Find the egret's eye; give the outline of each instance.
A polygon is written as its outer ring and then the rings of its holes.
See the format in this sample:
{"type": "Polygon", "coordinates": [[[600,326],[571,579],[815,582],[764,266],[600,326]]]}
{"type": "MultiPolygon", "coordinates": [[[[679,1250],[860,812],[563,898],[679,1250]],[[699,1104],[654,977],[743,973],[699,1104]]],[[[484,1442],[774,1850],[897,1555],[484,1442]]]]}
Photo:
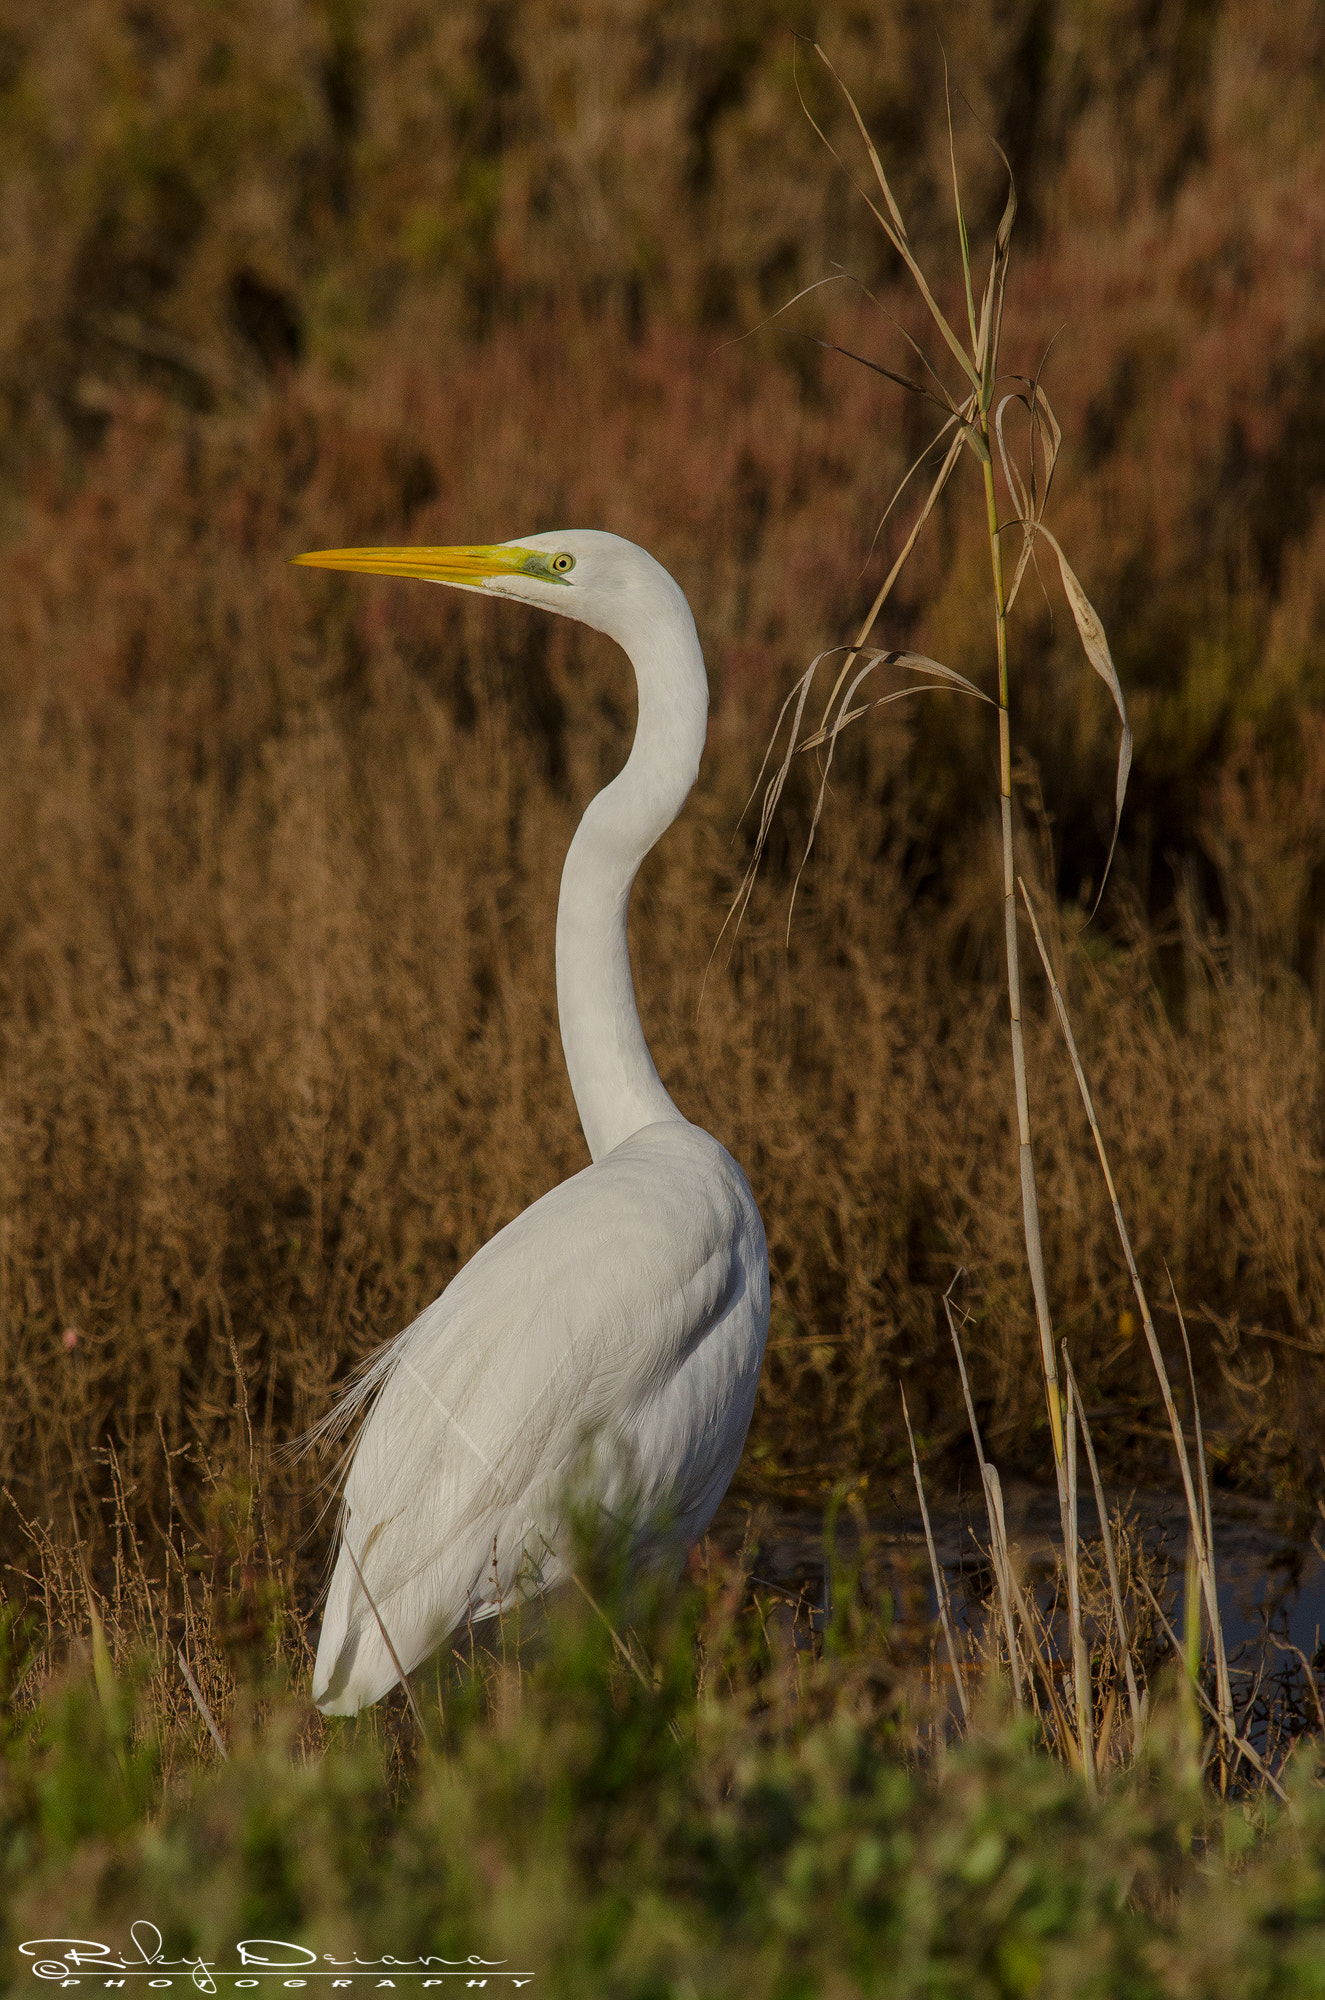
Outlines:
{"type": "Polygon", "coordinates": [[[567,573],[574,569],[576,560],[572,554],[564,551],[549,554],[539,550],[517,552],[519,559],[518,566],[524,573],[536,578],[568,587],[567,573]]]}

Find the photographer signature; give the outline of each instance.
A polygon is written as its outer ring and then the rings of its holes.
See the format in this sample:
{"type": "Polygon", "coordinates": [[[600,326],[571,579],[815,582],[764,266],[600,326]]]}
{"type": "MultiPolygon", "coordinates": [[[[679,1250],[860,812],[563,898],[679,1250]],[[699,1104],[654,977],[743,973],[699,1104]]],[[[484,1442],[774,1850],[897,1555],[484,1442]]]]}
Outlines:
{"type": "Polygon", "coordinates": [[[532,1982],[533,1973],[508,1971],[506,1961],[490,1961],[473,1954],[458,1961],[435,1956],[416,1958],[342,1959],[282,1940],[257,1938],[239,1941],[234,1948],[238,1967],[230,1970],[201,1957],[166,1959],[162,1934],[153,1923],[137,1919],[129,1931],[136,1956],[118,1955],[110,1945],[94,1940],[52,1937],[25,1941],[18,1946],[21,1954],[33,1960],[34,1976],[70,1986],[99,1978],[103,1986],[122,1987],[126,1977],[145,1978],[149,1988],[173,1986],[178,1973],[202,1993],[215,1994],[217,1975],[237,1989],[258,1988],[262,1975],[284,1974],[284,1987],[302,1988],[310,1979],[328,1980],[333,1988],[349,1986],[368,1973],[376,1973],[375,1987],[394,1988],[398,1979],[421,1982],[424,1987],[522,1987],[532,1982]]]}

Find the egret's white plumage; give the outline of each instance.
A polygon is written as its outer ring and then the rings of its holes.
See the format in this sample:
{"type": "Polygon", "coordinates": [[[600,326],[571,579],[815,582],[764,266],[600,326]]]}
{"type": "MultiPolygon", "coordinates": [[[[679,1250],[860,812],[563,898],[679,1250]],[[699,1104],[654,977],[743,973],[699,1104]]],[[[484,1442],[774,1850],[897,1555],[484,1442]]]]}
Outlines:
{"type": "Polygon", "coordinates": [[[618,640],[633,662],[640,700],[636,737],[624,770],[589,804],[566,857],[557,916],[557,986],[562,1045],[593,1164],[545,1195],[483,1247],[420,1318],[375,1356],[323,1428],[334,1433],[367,1408],[345,1486],[342,1534],[315,1665],[314,1698],[327,1713],[352,1713],[381,1696],[412,1668],[466,1619],[481,1619],[561,1575],[561,1500],[574,1473],[608,1506],[628,1503],[647,1543],[649,1524],[665,1521],[677,1543],[703,1534],[736,1468],[750,1419],[769,1320],[767,1249],[760,1217],[742,1171],[716,1141],[683,1118],[658,1078],[638,1018],[628,957],[625,916],[638,865],[679,811],[695,780],[706,731],[707,679],[692,616],[680,587],[645,551],[606,533],[573,530],[485,548],[331,551],[299,559],[320,566],[405,575],[521,599],[588,624],[618,640]]]}

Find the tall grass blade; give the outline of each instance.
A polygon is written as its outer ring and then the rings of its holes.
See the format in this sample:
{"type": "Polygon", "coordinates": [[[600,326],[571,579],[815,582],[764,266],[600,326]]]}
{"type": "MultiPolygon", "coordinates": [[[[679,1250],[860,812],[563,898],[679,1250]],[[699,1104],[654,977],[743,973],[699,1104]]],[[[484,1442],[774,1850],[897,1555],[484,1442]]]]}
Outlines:
{"type": "Polygon", "coordinates": [[[1133,739],[1124,698],[1102,623],[1054,534],[1040,523],[1034,523],[1030,532],[1047,540],[1058,559],[1060,574],[1083,648],[1092,667],[1108,688],[1119,716],[1121,729],[1115,783],[1115,812],[1112,833],[1100,886],[1092,912],[1098,909],[1109,874],[1118,839],[1133,751],[1133,739]]]}
{"type": "Polygon", "coordinates": [[[988,440],[989,412],[982,409],[981,422],[984,435],[983,478],[994,599],[998,681],[1000,826],[1002,852],[1006,979],[1018,1138],[1024,1238],[1034,1301],[1063,1532],[1066,1541],[1068,1507],[1061,1396],[1044,1264],[1030,1123],[1020,982],[1012,808],[1010,697],[1006,601],[1001,536],[992,458],[988,440]]]}
{"type": "Polygon", "coordinates": [[[1088,1421],[1065,1342],[1063,1343],[1063,1360],[1070,1394],[1074,1396],[1091,1475],[1097,1513],[1100,1525],[1118,1639],[1119,1655],[1126,1682],[1133,1727],[1133,1756],[1139,1755],[1143,1722],[1141,1702],[1136,1680],[1114,1545],[1101,1478],[1099,1472],[1088,1421]]]}
{"type": "Polygon", "coordinates": [[[129,1781],[129,1768],[125,1742],[125,1721],[120,1705],[113,1663],[106,1637],[104,1625],[97,1607],[89,1576],[84,1567],[82,1575],[90,1626],[94,1681],[108,1739],[127,1788],[129,1781]]]}
{"type": "Polygon", "coordinates": [[[819,662],[827,655],[820,653],[785,698],[766,748],[756,780],[741,816],[742,821],[762,783],[788,710],[795,703],[787,747],[780,763],[765,787],[759,825],[752,855],[714,944],[710,957],[710,966],[728,926],[733,926],[733,944],[751,897],[775,812],[798,748],[798,731],[819,662]]]}
{"type": "Polygon", "coordinates": [[[1083,1624],[1080,1582],[1076,1444],[1077,1411],[1073,1377],[1067,1376],[1066,1443],[1067,1484],[1069,1504],[1064,1553],[1068,1590],[1077,1734],[1081,1747],[1082,1761],[1088,1793],[1093,1797],[1097,1793],[1090,1665],[1083,1624]]]}
{"type": "MultiPolygon", "coordinates": [[[[978,393],[980,385],[979,374],[934,297],[920,267],[911,251],[901,216],[872,140],[855,100],[823,49],[815,42],[815,51],[842,93],[865,145],[886,203],[891,220],[886,220],[870,197],[859,189],[892,246],[903,260],[939,332],[961,367],[973,391],[978,393]]],[[[806,107],[806,115],[814,130],[841,165],[839,157],[806,107]]]]}
{"type": "Polygon", "coordinates": [[[1212,1503],[1199,1400],[1196,1387],[1191,1349],[1184,1314],[1171,1276],[1166,1268],[1183,1342],[1191,1392],[1197,1465],[1200,1476],[1203,1520],[1207,1560],[1213,1593],[1214,1608],[1210,1615],[1212,1645],[1215,1654],[1218,1695],[1221,1711],[1231,1719],[1232,1711],[1231,1683],[1218,1603],[1212,1503]]]}
{"type": "Polygon", "coordinates": [[[1003,397],[994,410],[994,429],[1005,479],[1023,530],[1022,546],[1007,597],[1007,610],[1010,615],[1028,565],[1035,561],[1035,534],[1032,526],[1040,522],[1050,489],[1062,438],[1061,428],[1038,381],[1028,381],[1029,394],[1014,392],[1003,397]],[[1005,417],[1008,406],[1016,402],[1027,409],[1030,421],[1029,489],[1008,450],[1005,431],[1005,417]],[[1037,442],[1045,465],[1043,489],[1039,484],[1036,465],[1037,442]]]}
{"type": "Polygon", "coordinates": [[[971,275],[970,242],[961,199],[952,120],[950,85],[946,53],[943,51],[943,63],[948,142],[955,215],[958,229],[959,244],[970,335],[977,373],[981,372],[979,339],[971,275]]]}
{"type": "Polygon", "coordinates": [[[990,1549],[1008,1652],[1015,1707],[1020,1714],[1023,1708],[1023,1678],[1013,1617],[1014,1581],[1012,1577],[1000,1483],[995,1468],[987,1461],[969,1384],[964,1357],[952,1307],[950,1285],[944,1296],[944,1307],[956,1354],[969,1423],[979,1466],[990,1534],[990,1549]]]}
{"type": "MultiPolygon", "coordinates": [[[[844,662],[825,707],[820,727],[824,728],[842,686],[865,643],[900,573],[915,546],[920,533],[948,482],[960,456],[963,435],[960,430],[952,439],[940,470],[912,526],[905,543],[889,571],[859,629],[848,657],[844,662]]],[[[946,423],[921,457],[928,454],[950,426],[946,423]]],[[[915,469],[914,465],[900,484],[905,486],[915,469]]],[[[889,512],[896,499],[895,493],[889,504],[889,512]]],[[[960,421],[954,417],[949,423],[960,421]]]]}
{"type": "Polygon", "coordinates": [[[970,1715],[962,1668],[958,1655],[950,1614],[949,1596],[945,1578],[937,1557],[919,1462],[904,1389],[899,1382],[899,1388],[912,1459],[914,1480],[918,1497],[941,1623],[952,1668],[964,1725],[969,1728],[970,1715]]]}
{"type": "MultiPolygon", "coordinates": [[[[567,1570],[567,1575],[609,1635],[619,1660],[632,1671],[641,1685],[647,1690],[653,1687],[652,1679],[638,1660],[628,1639],[624,1639],[578,1575],[574,1570],[567,1570]]],[[[555,1553],[545,1539],[544,1545],[550,1555],[555,1553]]]]}
{"type": "MultiPolygon", "coordinates": [[[[1041,1355],[1060,1503],[1066,1505],[1066,1478],[1061,1400],[1058,1385],[1038,1208],[1038,1195],[1029,1130],[1024,1128],[1019,1144],[1019,1165],[1025,1242],[1041,1346],[1041,1355]]],[[[1028,1110],[1020,1002],[1019,978],[1010,978],[1010,997],[1014,1007],[1014,1081],[1017,1087],[1018,1106],[1028,1128],[1028,1110]]]]}
{"type": "Polygon", "coordinates": [[[845,726],[868,710],[922,691],[940,691],[945,686],[988,702],[988,697],[964,676],[924,656],[902,652],[878,652],[870,656],[848,685],[837,716],[828,730],[818,732],[800,746],[804,750],[826,741],[829,752],[823,763],[819,788],[804,851],[793,882],[788,908],[787,929],[788,939],[799,885],[811,855],[825,804],[837,738],[845,726]],[[908,667],[935,677],[928,682],[886,695],[853,711],[850,704],[863,680],[881,663],[908,667]]]}
{"type": "Polygon", "coordinates": [[[103,1625],[89,1581],[85,1573],[83,1579],[89,1619],[94,1681],[101,1706],[108,1719],[116,1717],[118,1712],[117,1691],[113,1664],[103,1625]]]}
{"type": "MultiPolygon", "coordinates": [[[[787,749],[765,788],[753,853],[714,946],[714,953],[729,925],[738,929],[750,900],[772,822],[796,754],[808,746],[799,740],[799,729],[818,665],[836,649],[831,647],[818,655],[784,700],[745,811],[758,791],[789,708],[794,707],[787,749]]],[[[811,743],[816,745],[828,739],[829,715],[907,558],[957,463],[962,443],[960,431],[953,439],[938,474],[901,550],[862,624],[839,673],[811,743]]],[[[979,694],[972,684],[935,662],[926,662],[925,669],[979,694]]],[[[824,798],[822,787],[811,831],[797,875],[797,884],[809,858],[824,798]]]]}
{"type": "MultiPolygon", "coordinates": [[[[866,560],[872,560],[883,530],[911,481],[941,440],[954,425],[965,421],[964,417],[955,411],[915,458],[895,487],[887,505],[880,516],[872,537],[866,560]]],[[[863,637],[858,637],[855,643],[857,651],[869,633],[865,629],[863,637]]]]}
{"type": "Polygon", "coordinates": [[[981,377],[980,398],[982,409],[991,408],[1001,336],[1003,305],[1010,254],[1012,233],[1018,206],[1015,185],[1006,155],[995,141],[995,146],[1008,172],[1008,194],[997,230],[985,292],[982,299],[980,320],[976,345],[976,358],[981,377]]]}
{"type": "Polygon", "coordinates": [[[900,374],[875,361],[839,344],[808,333],[802,333],[801,337],[822,350],[840,355],[887,379],[895,385],[922,397],[950,414],[952,405],[925,384],[900,374]]]}
{"type": "MultiPolygon", "coordinates": [[[[1167,1413],[1184,1488],[1185,1500],[1212,1631],[1219,1626],[1219,1609],[1202,1514],[1197,1503],[1188,1451],[1145,1290],[1141,1281],[1088,1084],[1063,997],[1056,979],[1024,880],[1019,884],[1088,1120],[1113,1211],[1115,1224],[1141,1315],[1147,1343],[1167,1413]]],[[[1220,1699],[1227,1728],[1231,1728],[1231,1698],[1226,1704],[1221,1687],[1220,1699]]]]}
{"type": "Polygon", "coordinates": [[[1012,1613],[1014,1605],[1021,1609],[1023,1629],[1034,1647],[1033,1634],[1020,1599],[1012,1566],[1000,1478],[995,1466],[986,1460],[981,1463],[982,1482],[991,1534],[991,1550],[1007,1642],[1015,1705],[1020,1710],[1023,1704],[1023,1666],[1019,1654],[1015,1626],[1012,1613]]]}
{"type": "Polygon", "coordinates": [[[798,750],[804,752],[836,739],[842,730],[877,707],[924,692],[942,692],[954,689],[992,706],[992,699],[963,675],[925,656],[904,651],[880,651],[871,655],[864,669],[856,676],[837,716],[829,727],[820,729],[799,742],[798,750]],[[895,666],[929,674],[935,678],[890,693],[848,711],[848,704],[861,682],[877,665],[895,666]]]}

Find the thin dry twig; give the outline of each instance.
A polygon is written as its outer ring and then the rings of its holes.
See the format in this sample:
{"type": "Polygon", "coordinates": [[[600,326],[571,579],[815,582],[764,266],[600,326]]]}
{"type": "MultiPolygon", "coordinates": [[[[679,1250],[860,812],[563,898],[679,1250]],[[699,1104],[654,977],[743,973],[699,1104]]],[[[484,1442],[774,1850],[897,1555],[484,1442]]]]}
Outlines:
{"type": "Polygon", "coordinates": [[[228,1759],[228,1750],[211,1709],[205,1699],[189,1665],[182,1647],[177,1649],[177,1661],[187,1686],[200,1713],[222,1758],[228,1759]]]}
{"type": "MultiPolygon", "coordinates": [[[[1197,1697],[1230,1745],[1238,1751],[1266,1781],[1291,1810],[1291,1803],[1285,1790],[1250,1743],[1238,1735],[1231,1721],[1226,1724],[1217,1706],[1211,1702],[1199,1680],[1189,1676],[1189,1682],[1197,1697]]],[[[1185,1658],[1185,1651],[1147,1580],[1141,1576],[1141,1584],[1178,1659],[1185,1658]]]]}
{"type": "Polygon", "coordinates": [[[915,1484],[920,1507],[940,1618],[953,1673],[964,1724],[969,1727],[970,1715],[962,1668],[958,1655],[951,1621],[948,1591],[941,1567],[938,1560],[904,1388],[898,1383],[910,1446],[915,1484]]]}

